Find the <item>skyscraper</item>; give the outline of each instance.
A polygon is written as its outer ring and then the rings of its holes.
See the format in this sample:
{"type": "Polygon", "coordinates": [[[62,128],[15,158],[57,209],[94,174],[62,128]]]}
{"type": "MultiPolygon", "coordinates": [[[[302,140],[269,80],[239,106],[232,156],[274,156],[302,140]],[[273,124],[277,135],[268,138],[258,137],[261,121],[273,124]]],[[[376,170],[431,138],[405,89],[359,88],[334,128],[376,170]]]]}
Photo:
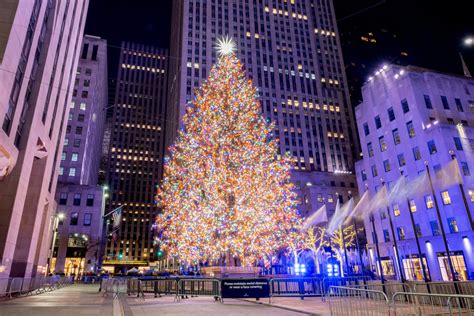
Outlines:
{"type": "Polygon", "coordinates": [[[206,77],[216,60],[215,41],[224,36],[230,36],[237,44],[237,56],[243,61],[248,76],[258,88],[263,114],[268,120],[275,123],[274,137],[279,139],[280,153],[290,153],[294,161],[293,180],[297,186],[302,214],[308,215],[327,202],[329,210],[335,210],[335,193],[347,197],[350,192],[356,195],[355,180],[352,174],[355,155],[359,152],[352,111],[350,103],[338,33],[332,1],[273,1],[269,0],[237,1],[210,0],[206,1],[182,0],[173,2],[172,32],[169,86],[169,99],[167,109],[166,145],[171,145],[176,137],[179,123],[189,102],[193,100],[194,90],[206,77]]]}
{"type": "Polygon", "coordinates": [[[66,1],[36,1],[1,1],[0,6],[2,13],[0,19],[0,125],[0,218],[0,276],[22,276],[29,277],[45,271],[49,248],[51,242],[49,233],[55,208],[54,195],[56,187],[57,174],[69,107],[88,5],[88,0],[66,1]]]}
{"type": "Polygon", "coordinates": [[[154,256],[151,227],[158,211],[154,201],[154,197],[160,178],[162,165],[164,108],[166,101],[167,67],[168,59],[166,50],[138,44],[123,42],[121,47],[115,99],[110,129],[110,145],[107,180],[111,190],[111,195],[107,208],[109,212],[122,205],[122,223],[116,238],[110,235],[107,242],[105,266],[118,265],[146,265],[149,259],[154,256]]]}
{"type": "Polygon", "coordinates": [[[102,235],[103,209],[103,188],[98,186],[99,168],[102,156],[102,142],[104,133],[106,109],[108,101],[107,76],[107,41],[95,36],[85,35],[83,39],[79,62],[76,74],[72,100],[69,113],[59,171],[58,184],[56,192],[58,228],[54,245],[54,258],[52,264],[53,271],[77,275],[96,269],[99,256],[103,250],[100,246],[100,239],[102,235]]]}
{"type": "Polygon", "coordinates": [[[371,202],[364,209],[364,218],[367,235],[370,265],[373,271],[387,279],[394,278],[412,280],[453,280],[453,274],[448,263],[448,252],[458,280],[467,280],[474,266],[474,257],[472,251],[473,229],[474,183],[472,179],[474,142],[473,124],[474,102],[474,79],[411,66],[384,65],[362,88],[363,102],[356,107],[357,122],[362,146],[363,158],[356,163],[357,177],[360,192],[367,190],[372,201],[380,200],[378,193],[385,187],[391,194],[383,198],[384,204],[371,202]],[[429,171],[433,185],[432,191],[427,175],[429,171]],[[405,181],[402,187],[396,184],[401,179],[405,181]],[[458,184],[462,178],[463,187],[458,184]]]}

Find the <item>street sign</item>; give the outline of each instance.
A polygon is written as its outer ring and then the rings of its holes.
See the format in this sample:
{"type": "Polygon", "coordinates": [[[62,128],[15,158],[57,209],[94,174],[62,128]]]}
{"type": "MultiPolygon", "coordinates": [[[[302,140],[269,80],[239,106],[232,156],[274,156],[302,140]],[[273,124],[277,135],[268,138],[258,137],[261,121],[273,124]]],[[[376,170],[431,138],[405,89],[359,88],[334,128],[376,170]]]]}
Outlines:
{"type": "Polygon", "coordinates": [[[269,297],[269,281],[266,279],[260,279],[254,278],[252,279],[222,279],[221,283],[222,289],[222,298],[264,298],[269,297]]]}

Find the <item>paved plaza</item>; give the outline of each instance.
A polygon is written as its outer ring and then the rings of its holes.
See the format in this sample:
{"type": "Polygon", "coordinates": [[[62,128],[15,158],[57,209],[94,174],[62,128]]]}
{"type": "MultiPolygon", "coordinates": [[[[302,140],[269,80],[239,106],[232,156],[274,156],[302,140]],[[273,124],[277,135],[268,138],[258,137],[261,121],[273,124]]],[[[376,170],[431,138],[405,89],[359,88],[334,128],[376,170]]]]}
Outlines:
{"type": "Polygon", "coordinates": [[[301,315],[329,315],[329,306],[321,301],[321,298],[307,298],[303,301],[298,298],[278,298],[270,305],[268,299],[256,300],[245,300],[227,299],[222,303],[217,302],[211,297],[194,297],[180,300],[180,302],[175,302],[173,296],[155,298],[151,295],[147,296],[145,300],[125,295],[121,295],[119,300],[114,301],[113,294],[105,297],[98,292],[98,285],[90,285],[76,284],[46,293],[15,298],[8,300],[3,298],[0,302],[0,316],[37,316],[71,316],[75,315],[94,316],[140,316],[163,315],[191,315],[195,316],[204,315],[301,315]]]}

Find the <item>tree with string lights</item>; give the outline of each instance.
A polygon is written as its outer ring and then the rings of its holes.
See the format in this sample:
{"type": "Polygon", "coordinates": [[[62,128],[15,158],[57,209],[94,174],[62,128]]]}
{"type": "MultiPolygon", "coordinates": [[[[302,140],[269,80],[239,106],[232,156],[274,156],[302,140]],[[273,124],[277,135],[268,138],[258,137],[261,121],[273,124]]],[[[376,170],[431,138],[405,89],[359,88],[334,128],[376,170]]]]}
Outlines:
{"type": "Polygon", "coordinates": [[[292,240],[299,230],[300,219],[295,207],[295,196],[290,178],[290,162],[288,157],[279,158],[276,140],[272,138],[273,125],[266,122],[261,114],[261,107],[257,99],[257,90],[245,76],[243,66],[234,53],[235,45],[230,38],[222,38],[218,44],[219,59],[212,69],[207,79],[196,93],[194,101],[188,108],[183,120],[183,126],[175,143],[170,149],[170,155],[165,158],[163,183],[158,190],[157,198],[163,210],[156,222],[160,247],[170,256],[177,257],[179,261],[194,264],[202,262],[231,264],[237,258],[241,265],[249,266],[261,260],[267,261],[276,251],[292,244],[292,240]]]}

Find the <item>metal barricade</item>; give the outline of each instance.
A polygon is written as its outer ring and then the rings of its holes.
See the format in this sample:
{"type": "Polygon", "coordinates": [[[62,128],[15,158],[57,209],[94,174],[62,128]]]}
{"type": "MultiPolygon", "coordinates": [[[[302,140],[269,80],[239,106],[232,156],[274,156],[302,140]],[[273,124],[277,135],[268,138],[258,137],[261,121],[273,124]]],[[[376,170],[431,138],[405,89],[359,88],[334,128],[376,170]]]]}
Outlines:
{"type": "Polygon", "coordinates": [[[177,289],[176,300],[178,301],[182,298],[190,296],[212,296],[217,300],[222,301],[221,288],[221,281],[217,279],[199,279],[181,279],[177,281],[177,289]]]}
{"type": "Polygon", "coordinates": [[[474,295],[437,294],[421,293],[395,293],[392,298],[394,313],[400,315],[474,315],[474,295]],[[403,296],[403,299],[398,298],[403,296]]]}
{"type": "Polygon", "coordinates": [[[350,287],[334,286],[330,286],[327,296],[330,306],[331,316],[342,316],[351,315],[356,316],[360,315],[367,316],[372,316],[389,315],[390,310],[390,306],[388,298],[383,291],[369,290],[350,287]]]}
{"type": "Polygon", "coordinates": [[[312,277],[304,277],[300,278],[276,278],[270,279],[269,283],[270,293],[270,303],[273,297],[300,297],[302,298],[312,296],[319,296],[323,297],[324,293],[322,287],[321,279],[312,277]]]}
{"type": "Polygon", "coordinates": [[[401,292],[413,292],[413,288],[409,284],[400,282],[390,281],[386,282],[383,284],[379,281],[367,281],[366,284],[360,285],[353,285],[348,287],[351,287],[360,289],[380,291],[384,293],[389,297],[392,297],[394,293],[401,292]]]}
{"type": "Polygon", "coordinates": [[[30,291],[30,287],[32,280],[33,282],[32,278],[23,278],[23,280],[21,290],[21,294],[28,294],[30,291]]]}
{"type": "Polygon", "coordinates": [[[178,291],[178,279],[164,278],[157,279],[152,279],[148,280],[144,279],[140,280],[139,284],[141,296],[144,297],[145,293],[153,293],[155,298],[164,295],[177,295],[178,291]]]}
{"type": "Polygon", "coordinates": [[[21,294],[22,286],[23,282],[23,278],[13,278],[10,280],[9,287],[7,292],[7,296],[10,298],[11,298],[15,295],[17,295],[21,294]]]}
{"type": "Polygon", "coordinates": [[[0,278],[0,297],[5,296],[7,295],[8,291],[9,284],[10,282],[10,278],[0,278]]]}

